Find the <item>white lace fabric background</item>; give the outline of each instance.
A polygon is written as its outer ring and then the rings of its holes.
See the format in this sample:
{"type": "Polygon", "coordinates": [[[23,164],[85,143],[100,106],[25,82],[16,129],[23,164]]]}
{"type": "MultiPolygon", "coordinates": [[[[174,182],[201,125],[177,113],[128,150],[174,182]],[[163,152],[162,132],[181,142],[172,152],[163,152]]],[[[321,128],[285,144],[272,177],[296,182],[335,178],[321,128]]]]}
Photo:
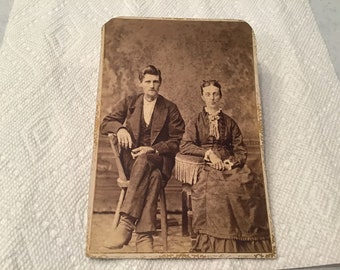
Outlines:
{"type": "Polygon", "coordinates": [[[340,86],[307,0],[268,0],[134,1],[112,1],[108,0],[88,1],[47,1],[32,0],[28,1],[14,1],[0,52],[0,102],[1,106],[0,153],[0,269],[169,269],[173,267],[185,269],[278,269],[340,263],[340,165],[340,127],[339,123],[340,86]],[[119,16],[174,17],[228,19],[243,19],[253,27],[257,40],[258,69],[263,111],[265,153],[270,203],[276,239],[278,258],[271,260],[232,259],[204,260],[108,260],[90,259],[85,256],[88,198],[92,153],[101,41],[101,27],[107,20],[119,16]]]}

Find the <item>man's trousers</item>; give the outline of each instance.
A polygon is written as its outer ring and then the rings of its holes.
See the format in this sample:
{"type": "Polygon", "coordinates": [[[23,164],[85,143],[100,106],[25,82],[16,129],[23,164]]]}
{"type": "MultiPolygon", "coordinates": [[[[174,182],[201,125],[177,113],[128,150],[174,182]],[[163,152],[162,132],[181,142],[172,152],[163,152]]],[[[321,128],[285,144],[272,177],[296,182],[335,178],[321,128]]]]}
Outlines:
{"type": "Polygon", "coordinates": [[[132,217],[137,219],[136,230],[137,233],[150,232],[156,231],[156,218],[158,197],[162,186],[162,176],[161,169],[163,165],[163,157],[154,153],[149,153],[141,155],[134,159],[132,158],[130,150],[123,149],[121,155],[122,163],[127,177],[130,181],[122,207],[121,212],[129,215],[132,217]]]}

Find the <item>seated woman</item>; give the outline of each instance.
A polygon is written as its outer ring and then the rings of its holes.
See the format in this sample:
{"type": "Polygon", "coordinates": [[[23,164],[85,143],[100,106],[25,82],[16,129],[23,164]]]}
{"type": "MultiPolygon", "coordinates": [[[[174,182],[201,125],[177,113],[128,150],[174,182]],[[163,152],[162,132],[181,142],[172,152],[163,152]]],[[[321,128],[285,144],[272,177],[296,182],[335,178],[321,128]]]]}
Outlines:
{"type": "Polygon", "coordinates": [[[261,253],[271,252],[271,244],[269,234],[268,221],[263,183],[256,176],[245,164],[247,156],[247,152],[240,129],[234,120],[222,112],[218,105],[222,95],[220,84],[216,80],[203,81],[201,88],[201,96],[206,105],[201,112],[188,123],[180,147],[180,154],[200,157],[206,161],[198,175],[197,181],[192,187],[193,229],[198,234],[194,252],[214,252],[261,253]]]}

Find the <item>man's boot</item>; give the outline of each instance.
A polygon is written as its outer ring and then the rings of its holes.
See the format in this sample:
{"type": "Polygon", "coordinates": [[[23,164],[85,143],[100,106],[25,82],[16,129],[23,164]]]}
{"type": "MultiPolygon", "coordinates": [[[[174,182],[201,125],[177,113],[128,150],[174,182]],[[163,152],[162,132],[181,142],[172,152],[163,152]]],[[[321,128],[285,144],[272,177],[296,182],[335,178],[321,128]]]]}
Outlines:
{"type": "Polygon", "coordinates": [[[149,233],[137,233],[136,246],[136,251],[139,252],[153,252],[153,238],[152,233],[148,232],[149,233]]]}
{"type": "Polygon", "coordinates": [[[134,222],[135,224],[136,219],[126,214],[122,213],[121,216],[120,221],[117,227],[110,236],[110,240],[108,248],[113,249],[119,249],[123,247],[123,245],[127,245],[130,241],[132,237],[132,233],[135,228],[134,222]]]}

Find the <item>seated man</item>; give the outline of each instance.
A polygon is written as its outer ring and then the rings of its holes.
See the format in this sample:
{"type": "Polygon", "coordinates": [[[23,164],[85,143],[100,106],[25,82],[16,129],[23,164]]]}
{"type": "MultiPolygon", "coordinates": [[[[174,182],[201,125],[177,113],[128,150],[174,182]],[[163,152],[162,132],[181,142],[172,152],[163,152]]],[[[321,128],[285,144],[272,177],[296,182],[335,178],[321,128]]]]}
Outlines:
{"type": "Polygon", "coordinates": [[[158,197],[161,187],[166,184],[171,175],[174,164],[174,158],[178,150],[180,141],[184,132],[184,122],[176,105],[158,94],[162,79],[160,70],[150,64],[139,74],[140,85],[143,90],[142,94],[127,97],[117,103],[110,114],[104,118],[101,128],[102,134],[115,133],[122,150],[121,156],[124,169],[130,182],[121,210],[121,220],[112,235],[111,248],[121,248],[130,242],[134,228],[137,234],[136,246],[138,252],[153,252],[153,239],[152,235],[156,229],[155,225],[158,197]]]}

